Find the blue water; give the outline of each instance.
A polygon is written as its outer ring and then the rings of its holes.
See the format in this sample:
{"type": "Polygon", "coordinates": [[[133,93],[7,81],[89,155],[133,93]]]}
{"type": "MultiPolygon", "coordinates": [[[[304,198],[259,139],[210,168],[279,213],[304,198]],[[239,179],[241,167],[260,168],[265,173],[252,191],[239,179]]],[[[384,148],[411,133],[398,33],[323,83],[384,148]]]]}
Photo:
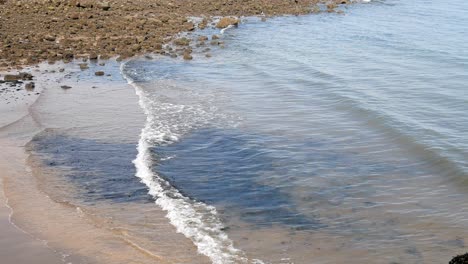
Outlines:
{"type": "Polygon", "coordinates": [[[347,7],[345,15],[327,14],[308,16],[274,18],[265,23],[252,18],[237,29],[228,30],[223,37],[227,48],[213,51],[215,57],[185,62],[162,59],[154,61],[140,60],[129,62],[126,67],[128,74],[143,88],[154,103],[152,114],[166,134],[176,135],[154,143],[154,171],[187,197],[217,207],[235,244],[249,253],[275,263],[338,263],[347,256],[354,256],[353,263],[445,263],[454,255],[466,251],[465,241],[468,235],[468,166],[468,37],[467,33],[468,3],[458,0],[449,2],[416,0],[412,1],[384,1],[347,7]],[[321,254],[314,245],[318,236],[330,238],[336,246],[332,252],[321,254]],[[265,231],[281,234],[282,238],[265,235],[265,231]],[[258,239],[257,243],[244,243],[250,239],[258,239]]]}
{"type": "MultiPolygon", "coordinates": [[[[251,17],[237,28],[227,30],[222,37],[226,49],[213,49],[213,57],[208,59],[195,53],[195,59],[189,62],[164,58],[152,60],[138,59],[126,63],[123,72],[141,90],[148,123],[144,134],[151,146],[151,169],[157,182],[162,182],[166,197],[188,201],[184,206],[200,208],[199,202],[216,208],[228,237],[249,257],[271,263],[447,263],[452,256],[468,251],[468,132],[468,2],[459,0],[447,2],[422,0],[408,1],[387,0],[345,7],[345,15],[327,14],[270,18],[266,23],[251,17]]],[[[136,174],[129,161],[136,156],[133,144],[112,145],[61,137],[37,139],[47,146],[38,149],[46,154],[60,156],[65,163],[77,167],[70,177],[80,183],[88,170],[99,171],[101,176],[82,187],[90,201],[107,199],[113,202],[135,201],[146,202],[148,198],[136,178],[129,180],[126,176],[136,174]],[[99,165],[94,157],[104,154],[96,150],[90,157],[86,150],[93,145],[110,157],[99,165]],[[86,188],[91,183],[103,189],[86,188]]],[[[174,207],[172,217],[186,209],[174,207]]]]}

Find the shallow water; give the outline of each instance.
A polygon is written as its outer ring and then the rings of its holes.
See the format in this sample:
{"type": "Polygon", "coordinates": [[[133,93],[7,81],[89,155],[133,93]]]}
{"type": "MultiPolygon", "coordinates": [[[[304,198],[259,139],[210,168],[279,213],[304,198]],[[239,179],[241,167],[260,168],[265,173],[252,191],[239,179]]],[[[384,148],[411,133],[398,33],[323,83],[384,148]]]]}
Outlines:
{"type": "Polygon", "coordinates": [[[186,221],[176,222],[178,216],[188,217],[184,208],[201,202],[207,206],[215,206],[217,210],[212,216],[222,220],[223,228],[238,249],[242,249],[248,256],[274,263],[337,263],[345,259],[352,263],[445,263],[455,254],[466,251],[465,241],[468,237],[468,211],[464,205],[468,200],[468,115],[468,91],[468,61],[466,27],[466,2],[418,1],[385,1],[349,7],[345,15],[326,14],[311,16],[274,18],[265,23],[252,19],[238,28],[226,31],[223,37],[228,47],[213,58],[191,62],[134,60],[126,64],[122,71],[139,89],[143,107],[150,118],[142,135],[149,147],[152,158],[145,163],[162,187],[152,191],[164,193],[164,199],[186,199],[184,206],[166,208],[172,215],[171,221],[180,228],[199,228],[186,221]]]}
{"type": "Polygon", "coordinates": [[[468,40],[465,23],[468,4],[460,0],[444,3],[428,1],[396,1],[392,0],[349,6],[344,15],[330,14],[273,18],[264,23],[252,17],[238,27],[227,30],[222,37],[227,48],[213,51],[214,56],[208,59],[199,57],[190,62],[165,58],[132,60],[122,65],[111,63],[105,69],[113,75],[97,82],[90,72],[76,72],[68,82],[84,82],[95,87],[75,88],[68,91],[47,89],[32,109],[33,117],[43,130],[30,144],[31,160],[39,157],[44,165],[55,172],[39,178],[43,190],[56,200],[81,206],[97,217],[109,219],[98,225],[129,235],[136,245],[176,263],[263,263],[447,263],[452,256],[467,251],[468,225],[468,139],[465,132],[468,128],[468,40]],[[125,81],[133,85],[138,97],[130,97],[126,86],[125,81]],[[137,98],[146,118],[136,107],[137,98]],[[196,250],[207,257],[193,257],[196,250]]]}

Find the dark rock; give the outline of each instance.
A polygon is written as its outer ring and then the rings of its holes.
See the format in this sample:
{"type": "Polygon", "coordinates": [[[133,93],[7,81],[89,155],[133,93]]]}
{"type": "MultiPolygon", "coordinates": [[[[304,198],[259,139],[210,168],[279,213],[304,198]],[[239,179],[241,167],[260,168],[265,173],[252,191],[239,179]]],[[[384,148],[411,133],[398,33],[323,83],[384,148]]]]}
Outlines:
{"type": "Polygon", "coordinates": [[[97,60],[98,59],[98,55],[94,53],[92,53],[89,55],[89,59],[92,60],[97,60]]]}
{"type": "Polygon", "coordinates": [[[89,68],[88,64],[86,63],[83,63],[79,64],[79,66],[81,70],[85,70],[89,68]]]}
{"type": "Polygon", "coordinates": [[[459,255],[453,258],[449,263],[450,264],[468,264],[468,253],[466,253],[462,255],[459,255]]]}
{"type": "Polygon", "coordinates": [[[33,75],[29,73],[24,72],[20,72],[19,75],[22,80],[31,80],[33,79],[33,75]]]}
{"type": "Polygon", "coordinates": [[[102,71],[96,71],[95,74],[97,76],[104,76],[105,73],[102,71]]]}
{"type": "Polygon", "coordinates": [[[65,85],[61,86],[61,88],[67,90],[67,89],[71,89],[73,87],[70,86],[65,85]]]}

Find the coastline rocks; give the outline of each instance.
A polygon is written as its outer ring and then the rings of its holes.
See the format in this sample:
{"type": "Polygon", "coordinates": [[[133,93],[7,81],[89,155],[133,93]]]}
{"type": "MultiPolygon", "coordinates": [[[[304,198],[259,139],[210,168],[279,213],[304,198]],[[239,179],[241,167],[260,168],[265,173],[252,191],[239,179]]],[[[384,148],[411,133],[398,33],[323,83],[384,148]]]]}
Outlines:
{"type": "Polygon", "coordinates": [[[217,28],[225,28],[231,25],[237,26],[239,23],[239,19],[231,17],[224,17],[219,20],[219,21],[216,25],[217,28]]]}
{"type": "MultiPolygon", "coordinates": [[[[0,68],[15,68],[19,65],[36,64],[47,60],[52,63],[58,61],[70,62],[75,58],[96,54],[100,60],[112,57],[123,59],[136,55],[151,53],[170,54],[169,44],[174,44],[174,37],[181,32],[212,27],[223,28],[240,24],[239,16],[259,15],[263,13],[266,17],[282,14],[305,14],[311,12],[309,1],[259,0],[223,0],[219,1],[201,0],[187,2],[167,0],[150,1],[142,0],[135,1],[123,0],[39,0],[22,1],[18,0],[0,0],[0,12],[1,22],[0,55],[0,68]],[[196,26],[188,17],[202,17],[196,26]],[[221,17],[220,21],[213,22],[212,16],[221,17]]],[[[188,40],[182,40],[177,46],[189,47],[193,43],[188,40]]],[[[328,0],[338,4],[346,0],[328,0]]],[[[313,0],[318,2],[325,3],[325,0],[313,0]]]]}

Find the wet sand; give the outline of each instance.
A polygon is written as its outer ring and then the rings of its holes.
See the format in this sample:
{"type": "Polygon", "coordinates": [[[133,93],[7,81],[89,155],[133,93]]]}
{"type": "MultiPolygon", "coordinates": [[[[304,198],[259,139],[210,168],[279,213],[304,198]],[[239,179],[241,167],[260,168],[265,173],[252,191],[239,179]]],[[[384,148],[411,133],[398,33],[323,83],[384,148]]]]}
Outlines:
{"type": "MultiPolygon", "coordinates": [[[[11,212],[11,208],[7,207],[7,201],[3,193],[3,185],[0,180],[0,231],[1,235],[0,240],[0,258],[2,262],[6,264],[10,263],[23,264],[35,263],[40,264],[54,264],[63,263],[62,258],[45,244],[45,242],[35,239],[12,224],[9,220],[11,212]]],[[[0,165],[3,174],[9,173],[5,170],[5,166],[0,165]]]]}
{"type": "MultiPolygon", "coordinates": [[[[118,62],[108,66],[91,65],[107,71],[111,76],[99,77],[95,76],[93,71],[81,71],[76,63],[67,65],[42,65],[38,68],[26,69],[36,75],[36,91],[41,94],[34,98],[6,106],[7,99],[3,96],[0,101],[1,106],[10,110],[4,112],[0,132],[0,165],[2,188],[11,210],[11,220],[14,225],[8,221],[10,213],[9,208],[4,206],[0,207],[0,230],[2,234],[0,257],[10,263],[83,263],[209,263],[207,258],[198,254],[192,242],[177,232],[165,217],[165,213],[152,202],[102,203],[87,204],[79,197],[74,196],[79,188],[62,177],[67,172],[44,165],[40,156],[33,154],[28,148],[29,143],[36,134],[61,133],[72,138],[82,138],[88,140],[106,141],[110,144],[117,142],[124,142],[129,145],[138,138],[140,127],[144,122],[144,116],[138,106],[134,90],[118,75],[119,67],[118,62]],[[73,88],[67,89],[61,88],[64,84],[73,88]],[[65,67],[64,74],[57,70],[65,67]],[[21,251],[28,251],[24,254],[17,254],[21,251]],[[19,226],[24,233],[15,227],[19,226]]],[[[131,165],[131,160],[126,161],[131,165]]]]}

